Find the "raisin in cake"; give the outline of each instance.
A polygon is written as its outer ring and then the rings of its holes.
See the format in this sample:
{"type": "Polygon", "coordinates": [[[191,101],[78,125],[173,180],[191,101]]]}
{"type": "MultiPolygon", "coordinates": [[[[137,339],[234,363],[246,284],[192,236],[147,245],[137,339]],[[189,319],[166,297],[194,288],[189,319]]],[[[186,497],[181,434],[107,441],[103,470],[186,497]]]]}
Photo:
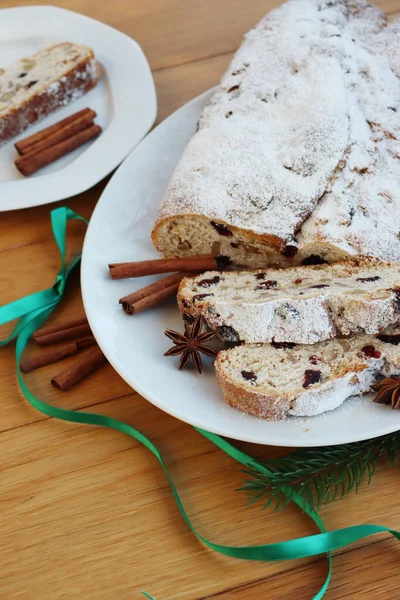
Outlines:
{"type": "Polygon", "coordinates": [[[311,344],[341,335],[348,335],[353,332],[376,333],[400,321],[400,264],[388,263],[374,259],[364,259],[356,263],[345,262],[329,265],[237,272],[207,272],[197,276],[183,279],[178,290],[178,301],[182,317],[189,322],[201,314],[210,328],[219,330],[221,338],[228,341],[261,342],[289,342],[299,344],[311,344]]]}
{"type": "Polygon", "coordinates": [[[223,391],[226,402],[244,412],[267,420],[279,420],[288,415],[299,416],[313,416],[333,409],[343,403],[346,398],[370,391],[373,384],[381,377],[400,373],[400,346],[385,342],[372,336],[359,335],[343,339],[337,339],[319,343],[311,347],[303,346],[260,344],[242,345],[219,353],[215,363],[218,382],[223,391]]]}
{"type": "Polygon", "coordinates": [[[384,14],[362,0],[291,0],[270,13],[248,34],[232,61],[210,103],[201,114],[198,130],[186,148],[170,180],[152,235],[154,244],[167,256],[183,256],[213,252],[231,257],[236,264],[255,268],[270,265],[286,266],[312,260],[331,262],[365,255],[390,260],[400,260],[400,83],[399,21],[388,25],[384,14]]]}
{"type": "Polygon", "coordinates": [[[26,58],[22,58],[0,73],[0,144],[21,133],[33,123],[59,108],[78,98],[97,84],[98,77],[94,55],[91,49],[86,46],[65,42],[40,51],[26,58]]]}

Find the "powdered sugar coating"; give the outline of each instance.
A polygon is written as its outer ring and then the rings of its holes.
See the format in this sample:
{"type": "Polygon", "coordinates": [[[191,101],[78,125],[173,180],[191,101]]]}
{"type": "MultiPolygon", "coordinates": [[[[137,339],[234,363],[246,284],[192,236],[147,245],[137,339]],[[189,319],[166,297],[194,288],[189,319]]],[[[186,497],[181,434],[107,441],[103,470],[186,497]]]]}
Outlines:
{"type": "Polygon", "coordinates": [[[235,272],[207,272],[192,278],[183,279],[178,290],[178,301],[182,315],[202,315],[210,329],[218,329],[223,339],[235,339],[250,343],[286,342],[300,344],[313,344],[336,336],[359,332],[374,334],[389,326],[400,322],[400,265],[387,263],[371,259],[365,259],[355,263],[346,262],[329,265],[298,267],[289,269],[235,272]]]}
{"type": "Polygon", "coordinates": [[[350,256],[368,255],[391,260],[400,260],[400,89],[400,43],[399,22],[391,23],[373,39],[366,38],[364,45],[354,46],[352,60],[348,62],[348,82],[352,128],[350,136],[350,146],[346,165],[336,179],[331,192],[327,193],[303,227],[299,240],[300,255],[306,256],[313,252],[312,244],[320,245],[319,251],[330,253],[329,245],[350,256]]]}

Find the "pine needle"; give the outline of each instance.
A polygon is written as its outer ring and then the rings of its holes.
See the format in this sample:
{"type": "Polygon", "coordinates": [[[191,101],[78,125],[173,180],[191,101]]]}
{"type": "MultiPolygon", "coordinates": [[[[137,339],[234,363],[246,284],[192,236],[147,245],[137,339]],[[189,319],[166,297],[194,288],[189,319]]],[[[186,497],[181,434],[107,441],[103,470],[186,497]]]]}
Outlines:
{"type": "Polygon", "coordinates": [[[400,458],[400,433],[395,432],[382,437],[350,444],[297,450],[279,459],[259,461],[260,467],[245,471],[246,477],[240,490],[246,491],[248,504],[261,502],[263,508],[271,508],[275,511],[282,509],[290,502],[294,494],[299,494],[315,509],[344,496],[353,491],[357,494],[361,484],[365,481],[369,485],[373,476],[378,459],[385,456],[392,467],[398,463],[400,458]],[[261,466],[267,467],[268,475],[261,466]]]}

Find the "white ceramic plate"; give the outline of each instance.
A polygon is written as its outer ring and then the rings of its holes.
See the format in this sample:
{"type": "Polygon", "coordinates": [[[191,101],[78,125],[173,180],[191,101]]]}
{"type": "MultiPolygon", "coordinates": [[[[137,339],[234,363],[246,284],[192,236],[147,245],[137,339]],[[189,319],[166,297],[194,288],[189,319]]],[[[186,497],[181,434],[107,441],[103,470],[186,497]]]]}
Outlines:
{"type": "Polygon", "coordinates": [[[184,330],[175,302],[131,317],[125,316],[118,303],[119,298],[153,281],[152,277],[117,281],[110,280],[107,266],[109,262],[133,261],[158,257],[150,241],[150,231],[168,179],[186,144],[194,132],[199,113],[211,96],[208,91],[179,110],[147,136],[130,155],[114,175],[100,199],[93,214],[85,240],[82,265],[82,289],[85,309],[94,334],[102,350],[118,373],[138,392],[161,409],[186,422],[229,437],[262,444],[286,446],[315,446],[344,443],[370,438],[400,429],[400,414],[385,406],[373,404],[370,399],[349,399],[338,409],[320,416],[306,419],[292,417],[280,422],[267,422],[254,418],[226,405],[215,379],[213,367],[208,361],[204,374],[200,376],[192,370],[177,371],[177,357],[163,357],[163,353],[173,344],[163,334],[166,328],[184,330]]]}
{"type": "Polygon", "coordinates": [[[77,101],[51,115],[16,138],[0,147],[0,211],[24,208],[44,204],[63,199],[82,192],[91,187],[113,170],[127,155],[149,130],[155,119],[157,110],[155,88],[147,61],[139,45],[131,38],[104,24],[76,13],[52,6],[32,6],[0,10],[0,47],[1,67],[6,66],[21,57],[31,54],[44,47],[63,41],[69,41],[90,46],[93,50],[102,72],[102,77],[96,87],[77,101]],[[103,133],[97,139],[27,178],[23,177],[14,166],[14,160],[18,156],[14,147],[14,142],[56,122],[85,107],[93,108],[98,114],[96,121],[103,127],[103,133]]]}

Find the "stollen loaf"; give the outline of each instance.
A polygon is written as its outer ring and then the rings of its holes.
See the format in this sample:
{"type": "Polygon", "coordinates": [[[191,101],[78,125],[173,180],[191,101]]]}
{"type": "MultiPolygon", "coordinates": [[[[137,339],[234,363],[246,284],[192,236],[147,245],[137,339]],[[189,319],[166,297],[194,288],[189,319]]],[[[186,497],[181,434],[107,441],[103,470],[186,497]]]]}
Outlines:
{"type": "Polygon", "coordinates": [[[236,265],[256,268],[270,265],[287,266],[293,264],[326,262],[370,256],[393,261],[400,259],[400,47],[399,21],[388,24],[385,14],[362,0],[290,0],[271,12],[246,36],[199,121],[198,128],[173,173],[164,197],[152,235],[155,246],[167,256],[185,256],[212,253],[230,257],[236,265]]]}

